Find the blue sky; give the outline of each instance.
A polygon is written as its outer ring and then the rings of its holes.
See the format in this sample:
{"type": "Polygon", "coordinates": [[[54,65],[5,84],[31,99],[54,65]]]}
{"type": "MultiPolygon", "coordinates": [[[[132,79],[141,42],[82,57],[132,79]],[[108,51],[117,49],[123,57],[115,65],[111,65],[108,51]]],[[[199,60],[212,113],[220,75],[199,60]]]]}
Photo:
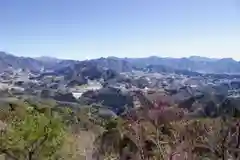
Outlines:
{"type": "Polygon", "coordinates": [[[50,56],[62,58],[70,58],[77,59],[94,58],[104,56],[133,57],[142,57],[154,55],[165,57],[180,57],[194,55],[213,57],[231,57],[240,60],[240,0],[0,0],[0,50],[6,51],[19,56],[50,56]]]}

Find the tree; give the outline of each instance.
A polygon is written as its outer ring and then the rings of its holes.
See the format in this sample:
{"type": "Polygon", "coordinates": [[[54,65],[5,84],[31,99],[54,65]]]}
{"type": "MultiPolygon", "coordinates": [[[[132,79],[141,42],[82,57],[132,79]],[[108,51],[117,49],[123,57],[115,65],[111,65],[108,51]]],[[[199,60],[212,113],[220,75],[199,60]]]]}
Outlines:
{"type": "Polygon", "coordinates": [[[64,123],[62,123],[60,116],[54,113],[50,115],[45,114],[39,112],[32,107],[28,107],[26,114],[23,118],[15,116],[11,118],[11,122],[8,122],[6,129],[1,131],[0,142],[0,152],[6,155],[6,157],[16,160],[33,160],[48,159],[52,159],[57,150],[60,148],[64,140],[65,130],[64,123]]]}

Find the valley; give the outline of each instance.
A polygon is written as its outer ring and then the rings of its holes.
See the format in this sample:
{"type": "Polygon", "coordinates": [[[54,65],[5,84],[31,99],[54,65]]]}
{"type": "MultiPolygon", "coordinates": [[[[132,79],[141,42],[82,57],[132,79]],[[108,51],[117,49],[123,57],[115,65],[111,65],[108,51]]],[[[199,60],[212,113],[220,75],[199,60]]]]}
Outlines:
{"type": "MultiPolygon", "coordinates": [[[[0,58],[1,73],[0,77],[1,109],[0,122],[7,128],[12,125],[16,127],[13,120],[15,116],[20,118],[20,122],[26,120],[21,115],[31,118],[37,118],[31,116],[43,113],[48,119],[59,114],[67,128],[64,132],[68,137],[67,141],[60,137],[59,141],[64,140],[63,148],[71,146],[73,150],[63,149],[68,152],[65,156],[72,154],[72,159],[79,157],[89,160],[105,159],[110,157],[118,159],[162,159],[172,159],[181,160],[174,155],[175,151],[181,156],[187,154],[188,159],[200,159],[203,152],[208,159],[212,157],[219,158],[226,156],[232,158],[237,156],[232,151],[234,145],[237,150],[239,146],[233,138],[239,139],[238,129],[240,112],[240,77],[237,68],[233,67],[221,69],[215,67],[225,65],[240,66],[239,62],[228,60],[213,60],[196,57],[191,57],[187,59],[175,59],[152,57],[141,59],[124,59],[113,57],[103,58],[83,61],[51,59],[47,60],[47,57],[34,59],[14,56],[1,51],[0,58]],[[226,149],[227,155],[222,155],[221,150],[215,148],[223,145],[219,142],[224,136],[225,129],[221,128],[220,124],[233,130],[227,133],[233,137],[227,137],[228,141],[223,144],[228,145],[226,149]],[[216,133],[220,136],[215,142],[211,141],[216,133]],[[189,142],[183,135],[190,135],[189,142]],[[13,115],[10,121],[7,117],[13,115]],[[89,144],[83,141],[89,139],[89,144]],[[198,71],[203,69],[205,73],[198,71]],[[115,150],[117,147],[120,151],[115,150]]],[[[24,156],[14,150],[14,146],[1,146],[3,153],[6,157],[17,154],[24,156]],[[5,152],[7,147],[11,153],[5,152]]],[[[51,155],[63,157],[63,152],[56,151],[51,155]]],[[[29,139],[24,139],[26,146],[29,139]]],[[[4,138],[0,140],[5,144],[4,138]]],[[[57,133],[61,133],[60,127],[57,133]]]]}

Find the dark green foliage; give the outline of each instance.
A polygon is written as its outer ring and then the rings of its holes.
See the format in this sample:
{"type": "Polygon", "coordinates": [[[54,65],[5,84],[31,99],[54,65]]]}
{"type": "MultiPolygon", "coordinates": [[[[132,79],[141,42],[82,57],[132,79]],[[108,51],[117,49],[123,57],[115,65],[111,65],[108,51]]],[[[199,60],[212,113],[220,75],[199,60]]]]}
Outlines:
{"type": "Polygon", "coordinates": [[[87,104],[100,103],[104,106],[105,106],[117,114],[120,114],[124,112],[125,110],[125,106],[128,106],[129,108],[133,107],[133,98],[128,94],[123,94],[119,89],[111,88],[104,88],[98,91],[89,91],[84,93],[80,99],[83,102],[87,104]]]}
{"type": "Polygon", "coordinates": [[[1,131],[0,140],[0,152],[6,156],[6,157],[11,158],[18,160],[33,160],[52,159],[57,151],[60,149],[62,144],[64,140],[65,130],[65,125],[62,120],[60,116],[56,113],[50,111],[51,113],[47,112],[46,109],[44,110],[26,104],[25,106],[10,104],[9,110],[6,113],[8,117],[4,121],[8,125],[1,131]]]}
{"type": "Polygon", "coordinates": [[[59,92],[55,93],[55,95],[53,97],[53,99],[57,101],[70,102],[77,102],[76,98],[74,97],[72,93],[66,93],[59,92]]]}
{"type": "Polygon", "coordinates": [[[41,91],[40,96],[42,98],[48,98],[52,96],[53,96],[53,94],[51,90],[45,89],[41,91]]]}

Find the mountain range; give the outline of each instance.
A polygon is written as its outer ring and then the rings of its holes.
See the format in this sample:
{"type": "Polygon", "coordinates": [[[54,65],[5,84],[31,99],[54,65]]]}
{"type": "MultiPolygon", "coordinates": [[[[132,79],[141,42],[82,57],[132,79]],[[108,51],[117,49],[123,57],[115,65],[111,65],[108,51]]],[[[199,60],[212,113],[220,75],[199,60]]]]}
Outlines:
{"type": "MultiPolygon", "coordinates": [[[[72,69],[77,69],[75,64],[84,64],[86,67],[88,64],[95,65],[101,68],[109,69],[113,70],[117,72],[126,72],[136,70],[165,70],[166,72],[171,71],[182,71],[212,74],[240,74],[240,62],[230,58],[217,59],[197,56],[193,56],[186,58],[165,58],[153,56],[144,58],[123,58],[111,57],[95,59],[82,61],[72,60],[66,60],[43,56],[43,57],[34,58],[26,57],[20,57],[9,54],[4,52],[0,52],[0,69],[1,71],[8,68],[19,69],[26,69],[32,71],[50,70],[54,71],[56,70],[63,69],[66,67],[72,66],[72,69]]],[[[83,65],[77,65],[78,67],[83,65]]]]}

